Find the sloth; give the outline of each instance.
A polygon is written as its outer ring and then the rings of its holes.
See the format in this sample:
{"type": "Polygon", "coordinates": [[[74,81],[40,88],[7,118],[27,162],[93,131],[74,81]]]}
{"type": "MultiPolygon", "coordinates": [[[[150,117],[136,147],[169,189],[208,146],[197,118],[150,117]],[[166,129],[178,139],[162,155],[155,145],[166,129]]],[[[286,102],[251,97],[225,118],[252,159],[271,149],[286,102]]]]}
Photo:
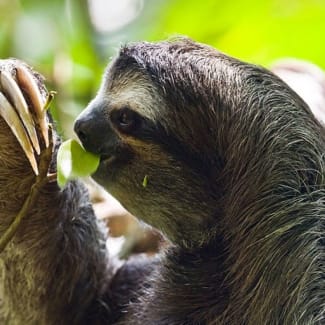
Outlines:
{"type": "MultiPolygon", "coordinates": [[[[162,325],[201,324],[213,325],[246,324],[322,324],[325,319],[324,217],[325,213],[325,131],[303,100],[274,74],[261,67],[239,61],[205,45],[183,38],[154,43],[140,42],[124,46],[106,70],[98,93],[77,119],[74,128],[85,149],[100,156],[100,165],[92,177],[143,222],[159,230],[170,242],[168,248],[155,257],[135,256],[124,262],[116,261],[110,257],[105,246],[106,232],[95,216],[84,185],[78,181],[71,181],[61,191],[55,181],[45,185],[35,206],[1,256],[1,303],[0,314],[5,324],[121,324],[162,325]]],[[[33,181],[33,171],[7,124],[0,119],[0,205],[0,228],[1,234],[17,212],[33,181]]],[[[53,162],[51,169],[55,171],[55,158],[60,139],[54,132],[53,162]]],[[[41,89],[39,76],[30,70],[41,89]]]]}

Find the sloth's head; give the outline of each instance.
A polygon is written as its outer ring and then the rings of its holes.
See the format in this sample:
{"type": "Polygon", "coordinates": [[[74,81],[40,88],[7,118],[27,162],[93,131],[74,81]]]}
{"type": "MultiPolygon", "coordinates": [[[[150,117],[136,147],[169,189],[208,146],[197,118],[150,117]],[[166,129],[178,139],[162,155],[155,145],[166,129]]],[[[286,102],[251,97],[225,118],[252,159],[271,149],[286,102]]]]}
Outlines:
{"type": "Polygon", "coordinates": [[[86,149],[101,156],[101,163],[93,178],[119,200],[129,211],[166,234],[171,240],[195,245],[205,241],[217,226],[225,207],[230,189],[250,163],[254,165],[254,155],[258,155],[260,160],[262,154],[254,151],[270,121],[278,121],[275,129],[287,123],[288,118],[281,118],[281,114],[290,109],[290,115],[311,116],[304,104],[284,83],[264,69],[235,60],[207,46],[185,39],[155,43],[137,43],[124,47],[106,71],[98,94],[76,121],[75,130],[86,149]]]}

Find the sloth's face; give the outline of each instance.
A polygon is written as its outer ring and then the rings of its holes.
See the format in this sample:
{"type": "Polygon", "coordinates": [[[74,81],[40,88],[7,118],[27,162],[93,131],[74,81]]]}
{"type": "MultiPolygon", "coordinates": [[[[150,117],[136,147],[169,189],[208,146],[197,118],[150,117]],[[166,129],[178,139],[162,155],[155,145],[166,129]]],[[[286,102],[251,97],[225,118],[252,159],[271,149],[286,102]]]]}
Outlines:
{"type": "Polygon", "coordinates": [[[98,94],[76,121],[75,130],[87,151],[100,155],[100,164],[93,176],[94,180],[101,185],[121,202],[129,211],[153,226],[163,231],[171,240],[182,241],[187,236],[193,239],[200,240],[194,233],[198,233],[202,225],[209,228],[209,220],[204,215],[214,215],[210,209],[214,206],[213,202],[215,193],[210,188],[205,175],[205,167],[188,149],[187,145],[167,127],[176,121],[168,121],[169,111],[174,109],[168,106],[155,87],[145,74],[131,68],[126,68],[124,73],[116,72],[113,64],[106,74],[98,94]]]}
{"type": "MultiPolygon", "coordinates": [[[[154,106],[155,89],[139,73],[129,74],[116,80],[109,70],[97,96],[88,106],[84,112],[79,116],[75,124],[75,130],[86,150],[94,153],[100,156],[100,166],[93,176],[96,181],[112,192],[130,192],[133,186],[145,189],[143,185],[144,178],[149,189],[148,179],[153,177],[148,174],[154,165],[158,169],[164,155],[158,143],[156,138],[160,136],[155,121],[158,117],[154,116],[159,108],[154,106]],[[152,167],[146,166],[149,163],[152,167]]],[[[158,104],[163,107],[163,102],[158,104]]]]}

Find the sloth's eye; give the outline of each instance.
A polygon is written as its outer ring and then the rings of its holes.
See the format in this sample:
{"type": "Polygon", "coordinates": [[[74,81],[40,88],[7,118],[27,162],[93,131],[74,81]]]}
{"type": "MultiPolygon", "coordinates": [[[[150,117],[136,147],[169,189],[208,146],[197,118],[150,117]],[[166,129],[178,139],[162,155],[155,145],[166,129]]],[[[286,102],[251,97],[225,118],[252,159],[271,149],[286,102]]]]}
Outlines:
{"type": "Polygon", "coordinates": [[[121,127],[128,127],[133,124],[134,121],[132,116],[131,116],[130,112],[126,111],[122,111],[120,115],[118,121],[121,127]]]}
{"type": "Polygon", "coordinates": [[[136,125],[136,113],[127,107],[118,110],[114,112],[113,117],[115,123],[118,129],[123,132],[129,133],[133,131],[135,129],[136,125]]]}

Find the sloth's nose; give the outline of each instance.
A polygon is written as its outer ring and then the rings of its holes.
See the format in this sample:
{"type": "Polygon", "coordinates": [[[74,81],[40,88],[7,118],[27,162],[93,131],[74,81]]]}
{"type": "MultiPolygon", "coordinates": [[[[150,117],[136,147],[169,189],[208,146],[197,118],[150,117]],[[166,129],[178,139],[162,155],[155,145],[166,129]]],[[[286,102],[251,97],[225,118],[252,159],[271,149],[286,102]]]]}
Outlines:
{"type": "Polygon", "coordinates": [[[74,130],[81,142],[85,149],[90,152],[97,154],[100,154],[100,148],[104,131],[101,122],[97,121],[86,114],[85,116],[81,115],[75,122],[74,126],[74,130]]]}
{"type": "Polygon", "coordinates": [[[84,142],[87,142],[87,140],[89,137],[87,129],[88,129],[87,124],[87,122],[82,119],[77,119],[75,122],[74,126],[74,130],[81,142],[84,144],[84,142]]]}

